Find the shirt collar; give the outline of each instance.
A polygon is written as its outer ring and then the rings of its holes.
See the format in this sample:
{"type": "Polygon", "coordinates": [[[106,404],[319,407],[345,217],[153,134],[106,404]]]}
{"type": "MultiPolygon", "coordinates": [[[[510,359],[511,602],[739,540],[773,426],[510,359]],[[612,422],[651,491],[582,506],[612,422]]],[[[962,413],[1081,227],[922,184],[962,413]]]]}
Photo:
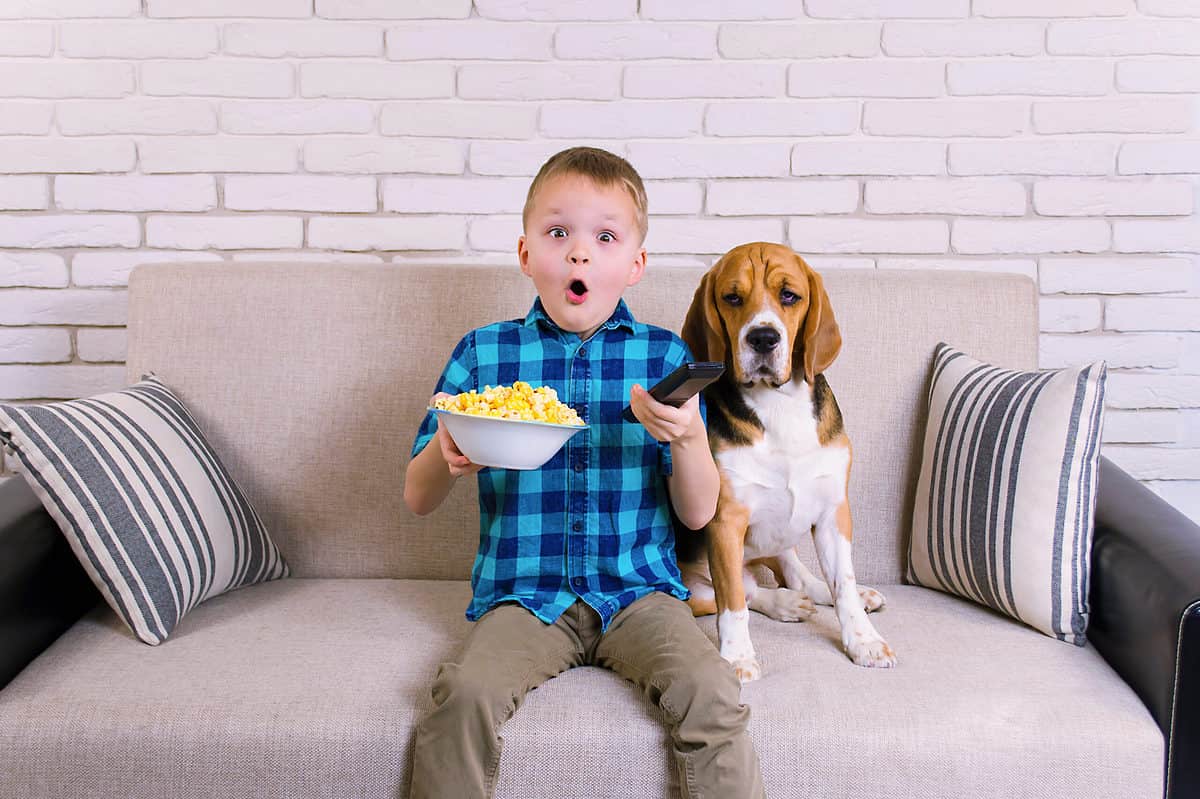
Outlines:
{"type": "MultiPolygon", "coordinates": [[[[540,298],[535,299],[533,304],[524,321],[524,326],[534,326],[541,323],[562,336],[575,335],[562,330],[551,318],[546,312],[540,298]]],[[[620,299],[612,314],[599,328],[609,330],[624,327],[634,333],[635,320],[623,299],[620,299]]]]}

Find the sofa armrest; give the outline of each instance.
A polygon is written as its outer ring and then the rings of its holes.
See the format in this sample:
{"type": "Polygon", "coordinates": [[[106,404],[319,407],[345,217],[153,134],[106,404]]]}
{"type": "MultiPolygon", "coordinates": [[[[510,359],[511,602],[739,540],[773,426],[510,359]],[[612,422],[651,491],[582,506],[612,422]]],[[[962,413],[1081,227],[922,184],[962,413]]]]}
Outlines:
{"type": "Polygon", "coordinates": [[[0,479],[0,688],[5,685],[99,600],[99,595],[62,535],[56,522],[45,510],[37,497],[21,478],[0,479]]]}
{"type": "Polygon", "coordinates": [[[1108,460],[1101,459],[1092,560],[1088,639],[1144,702],[1163,731],[1166,744],[1166,795],[1169,799],[1200,796],[1200,527],[1108,460]]]}

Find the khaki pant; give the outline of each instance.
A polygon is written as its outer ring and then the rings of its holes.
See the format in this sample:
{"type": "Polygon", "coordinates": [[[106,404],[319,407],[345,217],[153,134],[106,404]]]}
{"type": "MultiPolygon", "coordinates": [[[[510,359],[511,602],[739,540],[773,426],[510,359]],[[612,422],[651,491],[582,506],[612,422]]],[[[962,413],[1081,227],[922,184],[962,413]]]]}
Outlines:
{"type": "MultiPolygon", "coordinates": [[[[614,618],[607,632],[601,635],[599,615],[579,599],[553,625],[547,625],[520,605],[504,604],[488,612],[474,626],[456,659],[441,664],[432,690],[434,708],[416,729],[411,799],[463,799],[493,796],[502,745],[498,730],[522,702],[528,691],[574,665],[595,665],[608,668],[636,684],[664,713],[670,727],[673,752],[684,796],[729,799],[764,796],[758,760],[747,732],[749,709],[740,703],[740,685],[732,670],[694,620],[688,605],[664,593],[654,593],[633,603],[614,618]]],[[[614,778],[620,773],[620,763],[613,763],[614,778]]]]}

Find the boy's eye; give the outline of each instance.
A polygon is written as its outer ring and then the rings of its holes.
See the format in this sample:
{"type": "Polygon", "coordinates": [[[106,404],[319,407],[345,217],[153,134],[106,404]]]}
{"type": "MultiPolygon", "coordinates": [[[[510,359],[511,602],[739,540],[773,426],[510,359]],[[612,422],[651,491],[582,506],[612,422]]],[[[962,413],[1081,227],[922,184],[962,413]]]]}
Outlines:
{"type": "Polygon", "coordinates": [[[615,236],[611,232],[605,231],[600,233],[598,237],[600,241],[607,243],[615,240],[615,236]]]}
{"type": "Polygon", "coordinates": [[[565,238],[567,234],[564,228],[558,227],[553,227],[548,232],[551,237],[558,238],[565,238]]]}

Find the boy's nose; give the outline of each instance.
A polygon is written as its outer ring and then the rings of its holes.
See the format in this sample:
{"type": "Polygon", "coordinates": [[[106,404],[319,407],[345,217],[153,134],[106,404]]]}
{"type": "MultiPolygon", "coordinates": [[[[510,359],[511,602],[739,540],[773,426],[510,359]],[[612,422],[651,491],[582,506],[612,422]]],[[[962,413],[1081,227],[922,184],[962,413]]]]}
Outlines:
{"type": "Polygon", "coordinates": [[[571,263],[576,264],[585,264],[589,262],[589,256],[586,250],[580,248],[576,248],[571,250],[568,257],[571,263]]]}

